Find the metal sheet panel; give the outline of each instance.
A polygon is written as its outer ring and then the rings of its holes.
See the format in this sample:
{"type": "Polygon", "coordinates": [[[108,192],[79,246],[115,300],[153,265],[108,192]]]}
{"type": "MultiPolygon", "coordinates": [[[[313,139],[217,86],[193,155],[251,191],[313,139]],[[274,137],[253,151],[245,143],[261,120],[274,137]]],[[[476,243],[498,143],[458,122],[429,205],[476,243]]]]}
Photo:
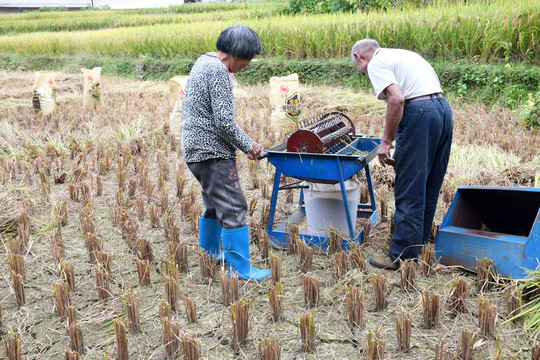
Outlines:
{"type": "Polygon", "coordinates": [[[436,250],[437,256],[441,256],[441,263],[449,265],[458,265],[476,272],[476,258],[480,259],[485,257],[494,261],[494,268],[501,276],[516,278],[525,278],[531,270],[535,270],[540,262],[540,188],[460,186],[444,219],[438,234],[436,242],[436,250]]]}

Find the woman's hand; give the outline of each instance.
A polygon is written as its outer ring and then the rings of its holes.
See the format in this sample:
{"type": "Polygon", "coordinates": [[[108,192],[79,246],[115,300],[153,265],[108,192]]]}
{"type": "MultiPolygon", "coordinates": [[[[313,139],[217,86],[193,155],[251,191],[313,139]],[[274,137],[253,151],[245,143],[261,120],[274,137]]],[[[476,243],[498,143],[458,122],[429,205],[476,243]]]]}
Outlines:
{"type": "Polygon", "coordinates": [[[262,149],[261,145],[255,142],[253,144],[252,150],[248,157],[252,160],[257,160],[260,155],[262,149]]]}

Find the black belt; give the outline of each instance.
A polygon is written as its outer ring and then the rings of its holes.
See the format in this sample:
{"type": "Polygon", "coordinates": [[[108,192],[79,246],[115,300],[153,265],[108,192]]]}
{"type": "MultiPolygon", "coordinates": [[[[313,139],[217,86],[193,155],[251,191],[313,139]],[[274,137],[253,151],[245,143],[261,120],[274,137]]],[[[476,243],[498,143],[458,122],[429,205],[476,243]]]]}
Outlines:
{"type": "Polygon", "coordinates": [[[408,99],[405,100],[405,104],[409,104],[417,101],[434,99],[443,97],[442,93],[434,93],[432,94],[420,96],[414,98],[408,99]]]}

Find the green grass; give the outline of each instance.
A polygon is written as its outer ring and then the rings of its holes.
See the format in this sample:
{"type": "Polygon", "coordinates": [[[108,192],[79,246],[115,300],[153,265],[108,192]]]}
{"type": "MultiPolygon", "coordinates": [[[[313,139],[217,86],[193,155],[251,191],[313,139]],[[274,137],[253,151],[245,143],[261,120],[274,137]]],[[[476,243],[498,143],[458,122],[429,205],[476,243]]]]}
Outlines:
{"type": "Polygon", "coordinates": [[[537,339],[540,335],[540,298],[539,294],[540,284],[540,268],[533,271],[531,271],[528,277],[520,281],[520,286],[524,297],[529,301],[524,303],[520,312],[516,315],[507,321],[512,321],[518,319],[523,319],[523,326],[533,339],[537,339]]]}

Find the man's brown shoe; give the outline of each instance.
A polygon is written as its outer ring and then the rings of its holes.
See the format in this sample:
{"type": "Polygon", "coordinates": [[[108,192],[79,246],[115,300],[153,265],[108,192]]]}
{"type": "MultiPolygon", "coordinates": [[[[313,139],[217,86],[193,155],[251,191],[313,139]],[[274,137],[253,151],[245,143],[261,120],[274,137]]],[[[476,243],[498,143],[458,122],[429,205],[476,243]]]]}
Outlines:
{"type": "Polygon", "coordinates": [[[369,263],[376,267],[389,270],[397,270],[399,267],[399,263],[392,261],[390,257],[386,254],[382,253],[373,253],[369,259],[369,263]]]}

